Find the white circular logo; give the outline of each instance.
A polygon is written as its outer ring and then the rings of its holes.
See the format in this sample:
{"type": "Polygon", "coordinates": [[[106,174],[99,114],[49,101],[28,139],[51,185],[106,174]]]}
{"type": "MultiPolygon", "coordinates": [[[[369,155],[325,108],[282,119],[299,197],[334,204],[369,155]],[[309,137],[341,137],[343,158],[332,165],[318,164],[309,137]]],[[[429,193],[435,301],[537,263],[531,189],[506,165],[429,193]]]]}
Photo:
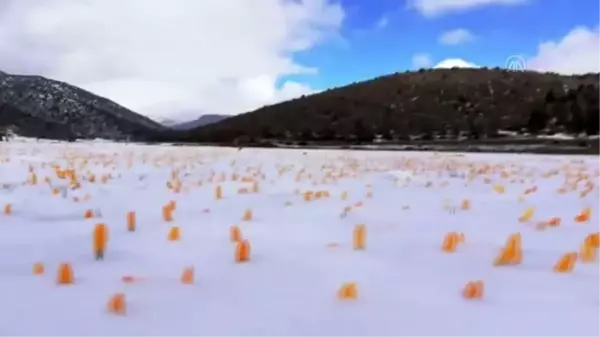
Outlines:
{"type": "Polygon", "coordinates": [[[513,71],[525,71],[526,67],[526,62],[524,58],[520,56],[516,55],[515,55],[508,57],[505,64],[505,68],[508,70],[513,71]]]}

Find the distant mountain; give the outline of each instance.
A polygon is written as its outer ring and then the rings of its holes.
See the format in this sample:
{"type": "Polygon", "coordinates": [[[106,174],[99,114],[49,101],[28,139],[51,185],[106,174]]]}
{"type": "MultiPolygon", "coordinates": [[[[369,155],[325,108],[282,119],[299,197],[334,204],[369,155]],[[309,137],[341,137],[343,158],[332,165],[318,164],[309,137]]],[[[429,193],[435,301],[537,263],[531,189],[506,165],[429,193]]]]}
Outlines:
{"type": "Polygon", "coordinates": [[[207,115],[203,115],[199,118],[191,121],[175,124],[167,125],[176,130],[188,130],[207,125],[219,122],[232,116],[224,115],[208,114],[207,115]]]}
{"type": "Polygon", "coordinates": [[[167,131],[166,127],[119,105],[114,102],[72,85],[38,76],[13,75],[0,71],[0,127],[11,125],[16,126],[19,134],[32,137],[59,139],[88,138],[101,138],[119,140],[136,140],[141,141],[155,139],[157,135],[167,131]]]}
{"type": "Polygon", "coordinates": [[[182,123],[181,121],[165,118],[163,119],[155,119],[157,122],[164,126],[171,128],[174,126],[182,123]]]}

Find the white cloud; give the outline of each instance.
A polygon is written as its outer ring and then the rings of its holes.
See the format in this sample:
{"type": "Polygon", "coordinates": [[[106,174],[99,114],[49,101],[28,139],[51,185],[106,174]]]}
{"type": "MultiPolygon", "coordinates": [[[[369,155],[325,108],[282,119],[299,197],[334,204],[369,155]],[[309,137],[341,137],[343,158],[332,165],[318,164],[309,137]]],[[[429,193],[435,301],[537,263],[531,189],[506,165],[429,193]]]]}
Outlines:
{"type": "Polygon", "coordinates": [[[480,66],[469,62],[462,59],[456,58],[448,58],[443,60],[439,62],[434,65],[434,63],[429,54],[425,53],[418,53],[413,55],[412,60],[413,68],[417,69],[424,68],[431,68],[435,69],[446,68],[452,68],[456,67],[461,68],[476,68],[480,66]]]}
{"type": "Polygon", "coordinates": [[[343,8],[332,0],[283,1],[279,0],[107,0],[93,1],[71,0],[3,0],[0,24],[0,67],[7,72],[42,75],[71,83],[112,99],[134,110],[154,117],[171,118],[190,118],[196,116],[176,116],[177,112],[194,110],[203,113],[238,113],[314,91],[310,87],[290,80],[280,87],[275,84],[285,75],[316,72],[318,70],[296,63],[293,58],[295,52],[307,50],[322,42],[329,37],[336,37],[344,16],[343,8]]]}
{"type": "Polygon", "coordinates": [[[409,7],[415,9],[423,15],[429,17],[441,16],[441,15],[454,12],[460,12],[486,6],[495,5],[507,6],[523,4],[529,0],[408,0],[409,7]]]}
{"type": "Polygon", "coordinates": [[[558,41],[549,41],[541,43],[538,47],[537,51],[537,55],[531,58],[526,61],[526,67],[531,70],[542,71],[550,71],[563,74],[580,74],[592,72],[600,72],[600,36],[598,27],[592,29],[584,27],[576,27],[558,41]]]}
{"type": "Polygon", "coordinates": [[[457,45],[466,43],[474,40],[474,36],[469,30],[461,28],[456,29],[444,32],[439,36],[438,41],[440,44],[447,45],[457,45]]]}
{"type": "Polygon", "coordinates": [[[422,68],[430,68],[433,63],[429,54],[425,53],[416,53],[418,54],[414,54],[412,58],[412,62],[413,68],[419,69],[422,68]]]}
{"type": "MultiPolygon", "coordinates": [[[[594,28],[576,27],[569,32],[557,41],[547,41],[540,44],[537,49],[537,54],[533,57],[524,60],[526,69],[544,72],[554,72],[567,75],[577,74],[594,73],[600,72],[600,31],[599,27],[594,28]]],[[[462,59],[452,58],[448,58],[436,64],[433,68],[472,67],[478,67],[480,66],[462,59]]],[[[427,56],[430,61],[428,54],[418,54],[427,56]]],[[[414,63],[415,57],[412,58],[414,63]]]]}
{"type": "Polygon", "coordinates": [[[451,68],[479,68],[479,66],[473,63],[457,58],[447,58],[438,63],[433,67],[434,69],[451,68]]]}

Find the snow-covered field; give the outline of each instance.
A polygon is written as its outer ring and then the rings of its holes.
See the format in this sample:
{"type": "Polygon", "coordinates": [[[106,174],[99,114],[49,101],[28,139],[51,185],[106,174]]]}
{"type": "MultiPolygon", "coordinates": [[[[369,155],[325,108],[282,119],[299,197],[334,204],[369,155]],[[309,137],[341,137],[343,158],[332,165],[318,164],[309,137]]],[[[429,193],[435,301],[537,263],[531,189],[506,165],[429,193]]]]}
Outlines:
{"type": "Polygon", "coordinates": [[[593,259],[597,243],[585,238],[598,231],[598,157],[321,151],[143,146],[106,143],[56,143],[15,141],[0,144],[0,245],[0,335],[512,335],[600,335],[599,266],[593,259]],[[510,234],[521,233],[522,262],[503,266],[493,265],[510,234]],[[101,222],[110,228],[104,259],[96,260],[92,246],[94,227],[101,222]],[[236,224],[251,247],[249,262],[235,262],[237,242],[231,242],[230,227],[236,224]],[[591,243],[570,272],[557,273],[554,266],[566,252],[579,252],[583,242],[591,243]],[[463,289],[469,281],[484,281],[482,298],[465,298],[463,289]],[[74,275],[74,284],[57,285],[59,264],[70,264],[74,275]],[[125,294],[125,313],[112,313],[106,303],[115,293],[125,294]],[[360,223],[366,228],[366,249],[353,249],[354,229],[360,223]],[[353,282],[357,288],[357,298],[339,298],[340,286],[353,282]],[[448,253],[441,246],[448,232],[462,233],[464,240],[450,241],[448,253]],[[182,272],[192,266],[195,278],[191,284],[181,283],[182,272]],[[127,212],[136,212],[135,231],[128,231],[127,212]],[[180,228],[180,240],[168,239],[172,227],[180,228]],[[163,209],[172,210],[173,221],[163,219],[163,209]],[[246,210],[252,211],[252,219],[242,220],[246,210]],[[220,185],[223,198],[215,198],[220,185]]]}

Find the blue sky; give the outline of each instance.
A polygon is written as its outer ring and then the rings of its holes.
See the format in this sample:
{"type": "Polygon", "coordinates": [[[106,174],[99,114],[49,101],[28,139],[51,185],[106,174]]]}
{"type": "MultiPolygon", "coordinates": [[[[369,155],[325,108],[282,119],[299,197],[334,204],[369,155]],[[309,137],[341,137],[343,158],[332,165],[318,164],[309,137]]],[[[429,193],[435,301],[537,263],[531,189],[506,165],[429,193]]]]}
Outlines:
{"type": "Polygon", "coordinates": [[[404,0],[341,0],[345,15],[340,39],[334,39],[306,52],[295,55],[295,60],[302,64],[319,68],[319,74],[294,77],[314,88],[326,88],[371,78],[381,75],[414,68],[412,58],[416,53],[428,53],[434,64],[446,58],[459,58],[483,66],[503,66],[507,57],[514,55],[529,57],[536,55],[539,44],[545,41],[559,41],[573,29],[580,26],[592,29],[599,25],[599,0],[530,0],[517,4],[507,5],[489,4],[430,17],[408,7],[404,0]],[[475,38],[470,42],[456,45],[442,45],[437,40],[443,32],[461,28],[470,31],[475,38]]]}
{"type": "Polygon", "coordinates": [[[78,0],[46,1],[0,0],[0,69],[9,73],[39,75],[76,85],[155,119],[190,120],[204,113],[236,114],[323,90],[396,72],[439,66],[503,66],[510,55],[523,55],[529,69],[567,74],[600,72],[599,0],[176,0],[127,0],[125,7],[122,0],[83,1],[78,0]],[[297,75],[308,68],[318,71],[297,75]]]}

